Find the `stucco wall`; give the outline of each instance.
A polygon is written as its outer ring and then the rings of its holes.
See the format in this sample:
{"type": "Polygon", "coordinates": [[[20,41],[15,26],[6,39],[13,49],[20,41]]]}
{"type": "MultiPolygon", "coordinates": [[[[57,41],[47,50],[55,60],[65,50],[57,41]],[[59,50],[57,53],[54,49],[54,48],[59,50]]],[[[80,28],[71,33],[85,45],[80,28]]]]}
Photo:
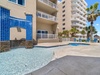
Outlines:
{"type": "MultiPolygon", "coordinates": [[[[36,0],[26,0],[25,6],[22,6],[11,2],[6,0],[0,0],[0,6],[1,6],[10,10],[10,15],[15,17],[25,19],[26,17],[25,13],[26,14],[32,14],[33,18],[33,38],[36,39],[36,0]]],[[[10,39],[13,40],[15,38],[21,39],[23,36],[23,39],[26,35],[24,34],[26,34],[24,28],[23,30],[22,28],[20,33],[16,31],[16,28],[11,28],[10,31],[11,29],[10,34],[10,39]],[[13,35],[17,34],[16,35],[16,36],[13,35]],[[18,35],[18,36],[17,37],[17,35],[18,35]]]]}
{"type": "Polygon", "coordinates": [[[65,30],[70,30],[71,28],[71,0],[66,0],[68,1],[65,0],[63,0],[64,3],[64,1],[66,2],[64,4],[60,3],[58,5],[58,12],[57,16],[58,18],[58,22],[59,32],[62,32],[64,30],[61,28],[65,27],[65,30]],[[65,14],[65,17],[62,16],[65,14]],[[62,7],[65,6],[65,8],[62,7]],[[62,11],[66,10],[65,11],[65,12],[62,11]],[[65,19],[65,21],[62,20],[65,19]],[[65,25],[62,24],[65,23],[65,25]]]}
{"type": "Polygon", "coordinates": [[[53,32],[52,25],[47,24],[43,23],[39,23],[38,21],[37,26],[37,30],[44,30],[48,31],[48,33],[52,34],[53,32]]]}

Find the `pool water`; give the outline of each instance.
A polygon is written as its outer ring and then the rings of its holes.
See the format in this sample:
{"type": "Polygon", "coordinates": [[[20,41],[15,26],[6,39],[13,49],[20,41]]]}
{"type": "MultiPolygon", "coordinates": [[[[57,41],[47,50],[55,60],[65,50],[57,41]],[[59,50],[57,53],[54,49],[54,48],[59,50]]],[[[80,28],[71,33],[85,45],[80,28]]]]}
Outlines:
{"type": "Polygon", "coordinates": [[[46,65],[52,60],[53,54],[53,50],[52,50],[45,48],[36,48],[30,49],[20,48],[18,49],[14,49],[10,51],[2,53],[0,53],[0,75],[23,75],[29,72],[34,71],[46,65]]]}
{"type": "Polygon", "coordinates": [[[79,45],[84,46],[88,46],[90,44],[78,43],[70,43],[67,45],[76,46],[81,46],[79,45]]]}

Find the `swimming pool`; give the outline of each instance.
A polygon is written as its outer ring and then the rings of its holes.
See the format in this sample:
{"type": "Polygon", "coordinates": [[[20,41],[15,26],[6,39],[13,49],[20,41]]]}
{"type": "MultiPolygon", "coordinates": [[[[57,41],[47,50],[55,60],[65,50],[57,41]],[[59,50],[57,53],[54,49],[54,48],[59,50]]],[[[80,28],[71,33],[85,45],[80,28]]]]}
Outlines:
{"type": "Polygon", "coordinates": [[[80,43],[70,43],[67,45],[76,46],[81,46],[79,45],[84,46],[88,46],[90,44],[80,43]]]}
{"type": "Polygon", "coordinates": [[[2,53],[0,53],[0,75],[23,75],[29,72],[34,71],[46,65],[52,60],[53,54],[53,50],[52,50],[45,48],[37,48],[29,49],[21,48],[17,48],[19,49],[14,49],[10,51],[2,53]]]}

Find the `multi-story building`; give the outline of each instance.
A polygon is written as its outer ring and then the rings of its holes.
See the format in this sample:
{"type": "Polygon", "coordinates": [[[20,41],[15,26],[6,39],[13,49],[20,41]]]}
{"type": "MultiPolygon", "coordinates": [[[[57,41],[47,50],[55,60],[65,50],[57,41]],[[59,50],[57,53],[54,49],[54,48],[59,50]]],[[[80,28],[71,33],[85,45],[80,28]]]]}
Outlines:
{"type": "Polygon", "coordinates": [[[57,20],[57,10],[58,12],[57,5],[57,0],[0,0],[0,42],[7,42],[11,40],[18,40],[25,39],[29,41],[31,40],[31,41],[35,40],[34,41],[33,43],[40,42],[52,41],[53,39],[53,41],[57,39],[57,23],[58,25],[57,20]]]}
{"type": "Polygon", "coordinates": [[[69,0],[64,0],[60,3],[58,3],[58,15],[57,13],[58,18],[58,22],[59,32],[61,32],[65,30],[70,30],[71,28],[71,1],[69,0]]]}
{"type": "MultiPolygon", "coordinates": [[[[84,15],[86,14],[86,10],[87,4],[85,1],[86,0],[63,0],[59,5],[58,3],[59,12],[58,13],[58,17],[59,25],[58,25],[60,29],[58,29],[62,32],[64,30],[68,30],[72,28],[73,27],[77,28],[79,31],[82,31],[86,26],[87,21],[85,16],[84,15]]],[[[79,38],[84,39],[86,39],[86,35],[81,35],[83,34],[80,33],[76,34],[76,36],[79,40],[79,38]]]]}

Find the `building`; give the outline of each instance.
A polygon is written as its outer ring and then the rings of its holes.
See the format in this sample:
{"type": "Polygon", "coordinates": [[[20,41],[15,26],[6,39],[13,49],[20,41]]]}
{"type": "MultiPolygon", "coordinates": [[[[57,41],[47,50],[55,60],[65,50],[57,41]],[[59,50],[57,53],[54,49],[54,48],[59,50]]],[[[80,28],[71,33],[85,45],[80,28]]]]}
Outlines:
{"type": "Polygon", "coordinates": [[[62,2],[58,4],[58,15],[57,13],[58,17],[58,21],[59,23],[58,22],[59,32],[61,32],[65,30],[70,30],[71,28],[71,1],[69,0],[63,0],[62,2]]]}
{"type": "MultiPolygon", "coordinates": [[[[85,26],[86,28],[87,21],[85,16],[84,16],[87,12],[86,13],[87,3],[84,1],[86,0],[63,0],[62,2],[58,4],[59,11],[58,9],[59,13],[58,11],[58,17],[59,25],[58,23],[59,29],[60,33],[61,32],[65,30],[69,30],[73,27],[77,28],[79,31],[82,31],[85,26]]],[[[76,35],[76,36],[79,40],[79,38],[84,39],[86,39],[86,35],[83,35],[79,33],[77,34],[76,35]]]]}
{"type": "Polygon", "coordinates": [[[57,35],[56,35],[58,31],[57,26],[58,22],[57,24],[57,11],[58,13],[57,4],[57,0],[0,0],[0,29],[1,27],[0,36],[0,42],[1,42],[0,44],[1,46],[6,43],[6,44],[8,43],[9,45],[9,41],[17,40],[26,39],[27,42],[32,41],[34,43],[40,42],[44,42],[58,40],[57,35]]]}

